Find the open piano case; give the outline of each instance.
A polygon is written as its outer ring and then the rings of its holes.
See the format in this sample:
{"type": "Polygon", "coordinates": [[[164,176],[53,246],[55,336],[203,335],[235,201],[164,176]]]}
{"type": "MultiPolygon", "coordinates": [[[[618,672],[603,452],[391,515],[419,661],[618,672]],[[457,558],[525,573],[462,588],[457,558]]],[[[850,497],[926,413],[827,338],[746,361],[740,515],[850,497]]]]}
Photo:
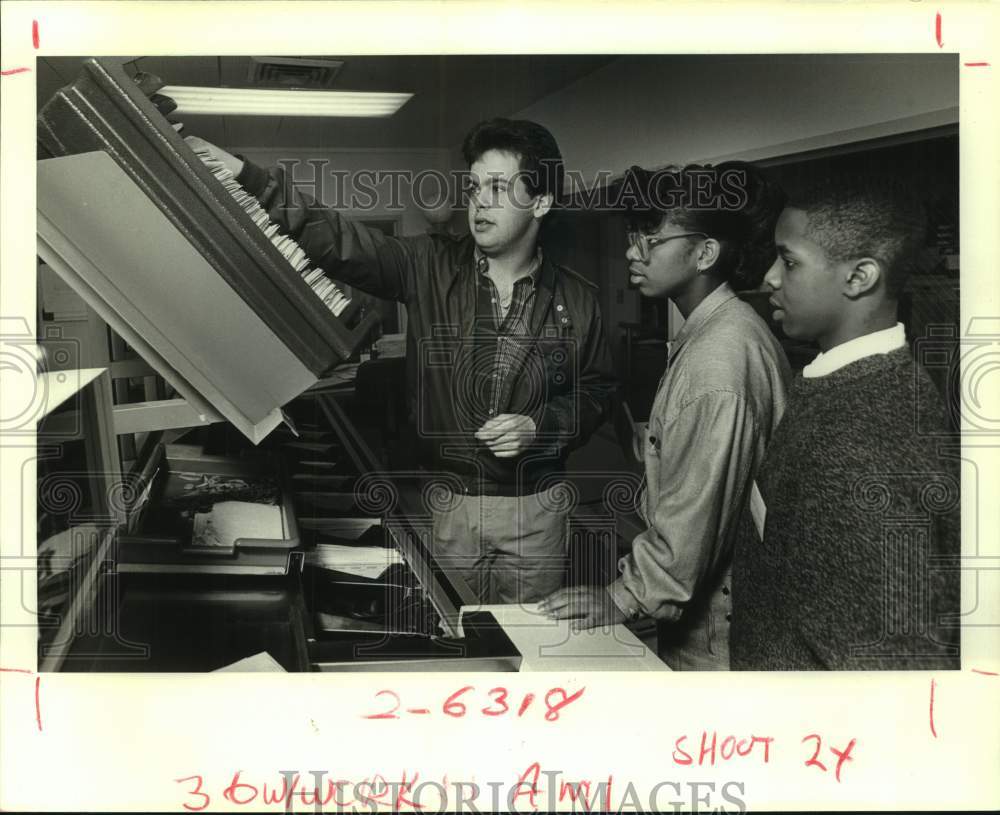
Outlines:
{"type": "MultiPolygon", "coordinates": [[[[83,587],[54,638],[39,644],[41,669],[108,671],[212,671],[266,650],[285,670],[518,670],[520,654],[489,613],[458,615],[473,598],[463,580],[435,562],[429,547],[429,524],[419,521],[421,485],[382,475],[383,467],[350,417],[350,394],[315,387],[364,343],[375,321],[323,276],[210,155],[196,155],[166,118],[148,75],[129,76],[123,60],[84,60],[80,77],[45,103],[38,117],[38,253],[176,392],[140,429],[150,431],[144,453],[129,476],[130,505],[88,574],[70,582],[83,587]],[[167,428],[194,428],[172,444],[158,442],[167,428]]],[[[139,428],[122,410],[122,427],[139,428]]]]}

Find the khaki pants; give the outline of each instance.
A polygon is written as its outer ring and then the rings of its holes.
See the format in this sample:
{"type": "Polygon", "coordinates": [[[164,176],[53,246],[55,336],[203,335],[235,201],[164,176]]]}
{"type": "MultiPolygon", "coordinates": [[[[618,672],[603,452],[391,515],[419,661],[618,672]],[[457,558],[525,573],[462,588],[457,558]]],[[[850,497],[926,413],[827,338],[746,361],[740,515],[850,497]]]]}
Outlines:
{"type": "Polygon", "coordinates": [[[552,494],[557,487],[536,494],[515,497],[452,494],[449,509],[433,512],[433,553],[443,567],[459,573],[482,603],[529,603],[541,600],[564,585],[567,566],[567,529],[568,511],[559,508],[557,499],[552,494]]]}

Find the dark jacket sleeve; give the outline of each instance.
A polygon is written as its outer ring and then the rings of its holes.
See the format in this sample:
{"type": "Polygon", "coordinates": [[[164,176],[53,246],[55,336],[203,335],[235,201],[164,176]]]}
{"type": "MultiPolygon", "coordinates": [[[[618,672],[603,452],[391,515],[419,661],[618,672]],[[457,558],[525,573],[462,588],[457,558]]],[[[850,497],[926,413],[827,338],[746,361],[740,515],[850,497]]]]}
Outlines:
{"type": "Polygon", "coordinates": [[[412,301],[416,287],[417,258],[432,251],[430,239],[426,236],[399,238],[388,236],[378,230],[353,221],[331,208],[317,202],[295,186],[282,166],[265,170],[244,159],[244,165],[236,181],[259,200],[273,222],[279,225],[283,233],[295,239],[313,263],[320,267],[330,277],[381,298],[407,302],[412,301]]]}
{"type": "Polygon", "coordinates": [[[565,452],[583,445],[611,414],[614,401],[618,394],[618,381],[615,375],[605,335],[602,316],[596,300],[588,291],[582,298],[582,302],[577,311],[587,311],[582,321],[583,329],[573,336],[578,345],[578,375],[573,387],[568,393],[552,397],[547,402],[543,411],[537,434],[539,442],[555,452],[565,452]]]}

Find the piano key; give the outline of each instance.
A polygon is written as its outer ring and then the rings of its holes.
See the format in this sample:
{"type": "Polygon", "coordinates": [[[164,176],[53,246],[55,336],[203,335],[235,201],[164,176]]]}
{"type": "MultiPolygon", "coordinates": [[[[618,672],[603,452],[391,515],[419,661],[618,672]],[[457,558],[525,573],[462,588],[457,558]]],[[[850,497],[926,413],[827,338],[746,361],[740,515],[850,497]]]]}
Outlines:
{"type": "Polygon", "coordinates": [[[267,213],[255,196],[250,195],[236,180],[230,169],[208,148],[198,148],[193,151],[219,182],[277,248],[332,313],[338,317],[352,302],[323,272],[319,267],[309,268],[311,262],[305,250],[292,238],[281,234],[279,225],[272,222],[267,213]]]}

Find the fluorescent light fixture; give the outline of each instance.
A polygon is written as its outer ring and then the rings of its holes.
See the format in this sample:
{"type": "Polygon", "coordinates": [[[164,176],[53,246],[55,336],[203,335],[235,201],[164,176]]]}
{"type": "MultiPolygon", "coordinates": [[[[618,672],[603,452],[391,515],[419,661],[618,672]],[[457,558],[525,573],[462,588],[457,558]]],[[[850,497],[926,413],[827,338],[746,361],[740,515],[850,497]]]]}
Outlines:
{"type": "Polygon", "coordinates": [[[390,117],[412,97],[411,93],[292,90],[270,90],[184,86],[164,86],[157,92],[173,99],[177,105],[176,114],[198,114],[272,116],[390,117]]]}

